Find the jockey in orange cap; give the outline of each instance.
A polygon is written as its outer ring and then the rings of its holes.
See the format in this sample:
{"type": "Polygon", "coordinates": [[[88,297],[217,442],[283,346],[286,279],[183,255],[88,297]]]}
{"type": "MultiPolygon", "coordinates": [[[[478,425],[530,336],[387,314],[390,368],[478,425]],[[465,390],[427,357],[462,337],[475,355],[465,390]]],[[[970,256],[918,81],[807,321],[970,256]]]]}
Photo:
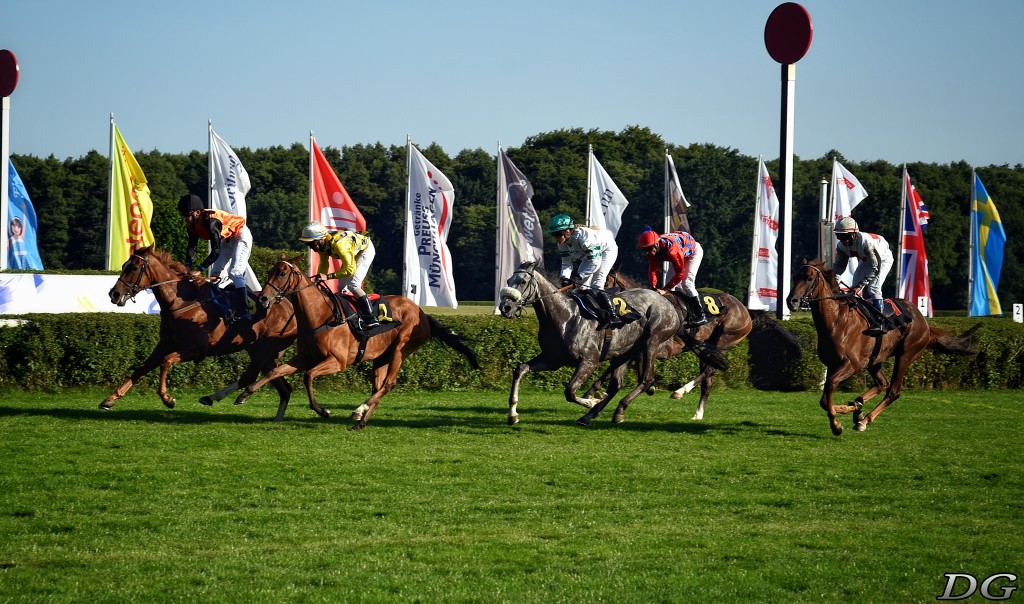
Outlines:
{"type": "Polygon", "coordinates": [[[695,287],[695,279],[703,257],[703,248],[688,232],[676,232],[660,235],[649,227],[638,237],[638,245],[648,257],[648,273],[650,285],[663,294],[672,289],[677,289],[683,293],[691,314],[689,323],[693,326],[699,326],[707,323],[708,319],[695,287]],[[663,289],[657,289],[661,261],[669,261],[674,274],[666,283],[663,289]]]}

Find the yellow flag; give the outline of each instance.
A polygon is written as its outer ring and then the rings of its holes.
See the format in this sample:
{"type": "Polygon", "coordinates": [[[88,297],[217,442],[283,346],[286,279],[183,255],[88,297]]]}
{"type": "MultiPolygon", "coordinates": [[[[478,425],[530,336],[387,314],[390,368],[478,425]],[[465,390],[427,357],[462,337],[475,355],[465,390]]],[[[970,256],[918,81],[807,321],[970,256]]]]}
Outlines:
{"type": "Polygon", "coordinates": [[[120,270],[123,263],[127,261],[136,245],[147,246],[152,245],[155,240],[150,226],[153,210],[147,179],[138,163],[122,137],[117,126],[113,124],[114,136],[114,145],[112,161],[112,171],[110,249],[108,270],[120,270]]]}

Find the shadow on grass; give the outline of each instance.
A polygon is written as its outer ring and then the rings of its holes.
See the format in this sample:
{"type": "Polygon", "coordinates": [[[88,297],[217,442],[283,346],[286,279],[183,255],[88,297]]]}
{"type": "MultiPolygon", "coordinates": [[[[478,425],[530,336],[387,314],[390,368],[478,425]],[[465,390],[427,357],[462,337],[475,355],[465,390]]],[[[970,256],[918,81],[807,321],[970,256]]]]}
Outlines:
{"type": "MultiPolygon", "coordinates": [[[[0,418],[21,416],[48,417],[60,419],[160,423],[177,424],[220,424],[224,423],[245,424],[258,424],[273,422],[274,416],[262,417],[232,413],[217,413],[203,410],[167,409],[137,410],[112,410],[65,408],[35,408],[27,406],[16,406],[0,405],[0,418]]],[[[296,418],[286,417],[284,423],[314,424],[331,421],[314,416],[306,418],[296,418]]]]}

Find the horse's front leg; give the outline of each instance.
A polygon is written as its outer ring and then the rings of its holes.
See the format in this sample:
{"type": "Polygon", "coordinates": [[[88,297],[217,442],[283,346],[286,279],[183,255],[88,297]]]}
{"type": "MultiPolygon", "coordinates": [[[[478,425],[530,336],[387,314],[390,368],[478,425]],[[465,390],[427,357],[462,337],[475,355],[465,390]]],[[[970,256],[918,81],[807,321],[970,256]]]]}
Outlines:
{"type": "Polygon", "coordinates": [[[543,371],[558,368],[549,366],[542,355],[538,355],[528,361],[517,366],[513,371],[511,389],[508,403],[509,407],[507,421],[509,425],[516,425],[519,421],[519,415],[517,411],[517,407],[519,400],[519,393],[521,381],[525,374],[532,371],[543,371]]]}
{"type": "MultiPolygon", "coordinates": [[[[288,362],[280,365],[267,374],[246,387],[233,403],[239,405],[244,404],[248,398],[250,396],[272,380],[290,375],[298,371],[303,370],[301,366],[291,364],[297,360],[293,359],[288,362]]],[[[281,412],[275,421],[282,421],[281,412]]]]}
{"type": "Polygon", "coordinates": [[[371,397],[360,406],[363,410],[362,414],[350,430],[358,430],[365,428],[382,398],[396,386],[398,374],[405,357],[402,352],[403,348],[399,347],[390,361],[386,361],[382,356],[375,361],[373,391],[371,397]]]}
{"type": "Polygon", "coordinates": [[[181,353],[172,353],[166,357],[161,365],[160,380],[159,379],[158,393],[163,403],[169,408],[174,408],[176,400],[168,394],[167,380],[171,367],[182,359],[181,353]]]}
{"type": "Polygon", "coordinates": [[[592,407],[588,412],[577,420],[577,425],[584,427],[588,427],[591,423],[610,401],[618,392],[621,386],[625,365],[628,361],[624,358],[614,360],[607,370],[614,376],[610,382],[606,396],[592,407]]]}
{"type": "MultiPolygon", "coordinates": [[[[578,364],[575,372],[566,386],[564,393],[567,401],[577,404],[588,409],[592,408],[597,401],[589,398],[581,398],[576,394],[582,384],[599,366],[599,362],[594,359],[587,358],[583,358],[578,364]]],[[[608,371],[612,371],[611,365],[608,371]]]]}
{"type": "Polygon", "coordinates": [[[162,344],[158,344],[151,353],[139,367],[135,369],[129,378],[123,383],[98,406],[103,410],[108,410],[112,408],[117,400],[121,398],[143,377],[159,365],[167,353],[166,347],[162,344]]]}
{"type": "Polygon", "coordinates": [[[829,367],[823,387],[823,393],[819,404],[827,413],[832,433],[836,436],[842,435],[843,428],[836,416],[840,413],[848,413],[857,407],[844,405],[838,406],[833,404],[833,395],[838,385],[851,376],[853,372],[852,364],[847,361],[843,362],[835,368],[829,367]]]}
{"type": "Polygon", "coordinates": [[[313,387],[313,381],[315,376],[321,373],[315,373],[312,371],[305,372],[304,383],[309,403],[310,408],[322,418],[329,418],[331,412],[321,406],[316,399],[313,387]]]}

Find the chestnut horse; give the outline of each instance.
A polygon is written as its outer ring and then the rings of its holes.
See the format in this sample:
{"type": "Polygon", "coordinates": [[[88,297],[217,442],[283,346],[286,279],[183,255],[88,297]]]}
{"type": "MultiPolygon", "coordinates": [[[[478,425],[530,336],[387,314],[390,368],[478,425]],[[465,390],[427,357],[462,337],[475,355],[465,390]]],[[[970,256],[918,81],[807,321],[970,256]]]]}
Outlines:
{"type": "MultiPolygon", "coordinates": [[[[236,400],[237,405],[268,382],[300,371],[305,372],[304,382],[311,408],[322,417],[329,417],[329,411],[321,407],[314,396],[313,381],[317,376],[343,372],[348,366],[364,360],[373,362],[372,395],[353,412],[352,419],[356,422],[351,429],[356,430],[366,426],[381,399],[395,387],[402,362],[430,339],[436,339],[465,356],[474,369],[480,368],[475,354],[460,338],[423,311],[416,303],[403,296],[384,296],[391,313],[385,322],[398,321],[399,326],[367,338],[356,336],[346,321],[338,321],[335,312],[334,293],[321,281],[315,281],[295,264],[304,257],[300,256],[289,260],[280,260],[273,267],[259,299],[264,308],[272,309],[291,300],[299,325],[296,355],[245,389],[236,400]]],[[[282,418],[287,403],[282,403],[278,412],[278,420],[282,418]]]]}
{"type": "MultiPolygon", "coordinates": [[[[175,363],[234,353],[245,350],[252,360],[240,379],[214,395],[203,397],[200,402],[208,405],[235,390],[254,381],[261,370],[265,372],[273,368],[284,350],[296,339],[297,325],[290,305],[283,305],[252,322],[241,321],[228,325],[223,319],[223,312],[212,296],[212,286],[204,279],[193,281],[184,265],[174,260],[166,252],[150,247],[136,249],[122,267],[120,276],[109,294],[112,303],[122,307],[144,289],[152,289],[160,308],[160,340],[149,356],[122,385],[100,404],[100,408],[108,410],[131,389],[134,384],[157,366],[161,367],[158,395],[168,408],[175,407],[175,399],[168,394],[167,375],[175,363]]],[[[290,386],[284,379],[273,382],[282,402],[286,405],[291,392],[290,386]]]]}
{"type": "MultiPolygon", "coordinates": [[[[793,340],[793,335],[781,328],[766,311],[750,311],[735,297],[725,292],[712,297],[701,293],[709,321],[704,325],[688,331],[686,337],[678,336],[668,341],[658,354],[658,360],[668,359],[690,350],[698,353],[700,372],[697,377],[671,393],[671,398],[679,399],[700,384],[701,394],[693,419],[698,420],[703,419],[707,401],[714,385],[713,377],[717,369],[725,369],[720,363],[711,362],[721,357],[700,354],[702,348],[709,348],[724,353],[747,337],[754,325],[766,325],[775,328],[789,340],[793,340]]],[[[609,275],[607,287],[617,287],[623,289],[641,288],[640,283],[614,269],[609,275]]],[[[679,296],[670,292],[664,295],[684,314],[688,314],[688,309],[679,296]]],[[[607,370],[594,384],[588,392],[588,397],[600,390],[608,376],[607,370]]]]}
{"type": "Polygon", "coordinates": [[[958,337],[932,326],[914,305],[904,303],[911,322],[880,336],[868,336],[861,333],[870,325],[850,295],[840,290],[834,273],[820,261],[804,259],[795,277],[788,304],[794,312],[805,303],[809,305],[817,335],[817,355],[827,369],[820,405],[827,412],[832,433],[838,437],[844,430],[836,415],[853,412],[856,431],[864,431],[888,405],[898,399],[908,368],[928,347],[940,353],[966,356],[978,354],[973,335],[980,323],[958,337]],[[865,368],[874,381],[874,386],[846,405],[834,405],[833,392],[844,381],[865,368]],[[863,405],[884,390],[886,396],[866,415],[862,413],[863,405]],[[895,361],[891,381],[882,372],[882,362],[891,357],[895,361]]]}

